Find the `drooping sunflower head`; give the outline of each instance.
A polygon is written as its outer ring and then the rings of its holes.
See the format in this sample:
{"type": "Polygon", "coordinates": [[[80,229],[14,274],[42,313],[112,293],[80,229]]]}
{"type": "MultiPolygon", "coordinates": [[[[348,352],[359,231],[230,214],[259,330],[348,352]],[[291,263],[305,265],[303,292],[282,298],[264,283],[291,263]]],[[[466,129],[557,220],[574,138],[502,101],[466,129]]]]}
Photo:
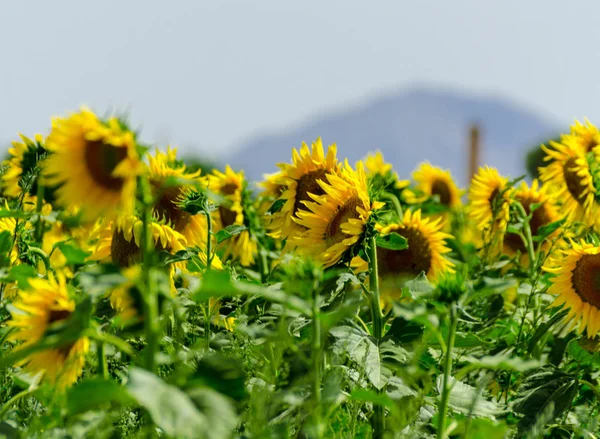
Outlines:
{"type": "Polygon", "coordinates": [[[274,182],[286,188],[275,202],[282,204],[277,212],[272,213],[269,227],[271,235],[276,238],[286,239],[291,243],[294,237],[305,230],[303,226],[295,220],[299,218],[299,213],[307,211],[306,202],[312,202],[314,196],[324,195],[324,190],[320,183],[326,181],[327,174],[339,172],[339,166],[336,156],[336,144],[329,145],[326,155],[324,151],[322,142],[319,137],[309,148],[304,142],[299,151],[292,149],[292,164],[279,164],[281,171],[281,177],[274,182]]]}
{"type": "Polygon", "coordinates": [[[484,168],[480,168],[478,173],[474,176],[469,193],[469,216],[481,230],[486,229],[492,229],[503,233],[506,229],[509,218],[510,195],[507,185],[508,179],[500,175],[496,169],[487,166],[484,168]]]}
{"type": "Polygon", "coordinates": [[[43,164],[44,185],[58,186],[56,193],[57,203],[63,207],[80,206],[86,219],[93,220],[101,216],[113,216],[119,213],[127,214],[133,211],[135,199],[136,178],[143,169],[136,146],[134,133],[125,128],[119,120],[113,117],[104,122],[88,109],[83,110],[68,117],[54,120],[52,130],[46,141],[46,148],[52,153],[43,164]]]}
{"type": "MultiPolygon", "coordinates": [[[[540,187],[536,178],[530,187],[524,182],[515,190],[514,195],[515,202],[519,202],[527,215],[532,215],[529,223],[532,236],[537,236],[542,227],[559,220],[560,218],[558,211],[554,202],[548,194],[548,188],[545,186],[540,187]],[[537,207],[531,212],[533,206],[537,207]]],[[[524,256],[526,253],[526,249],[522,240],[516,234],[507,234],[504,238],[504,250],[510,253],[520,251],[524,256]]],[[[557,230],[553,235],[559,232],[557,230]]]]}
{"type": "Polygon", "coordinates": [[[124,282],[116,287],[109,293],[110,303],[112,307],[117,313],[118,322],[124,325],[139,323],[143,312],[143,299],[140,291],[137,286],[142,272],[139,264],[123,269],[122,273],[125,278],[124,282]]]}
{"type": "Polygon", "coordinates": [[[261,215],[266,215],[271,209],[275,207],[273,203],[281,197],[286,188],[281,182],[284,177],[282,170],[277,172],[263,175],[263,181],[257,184],[261,190],[258,196],[258,209],[261,215]]]}
{"type": "Polygon", "coordinates": [[[588,243],[582,242],[572,242],[571,248],[562,251],[561,254],[551,259],[548,265],[544,267],[545,271],[555,274],[549,289],[549,293],[557,295],[553,305],[562,307],[569,310],[566,318],[575,326],[576,325],[579,333],[586,330],[588,337],[593,338],[600,332],[600,248],[588,243]]]}
{"type": "Polygon", "coordinates": [[[369,195],[366,176],[363,163],[359,162],[355,170],[346,162],[339,174],[327,174],[326,181],[320,180],[319,184],[323,191],[323,195],[313,196],[313,201],[305,202],[306,210],[297,211],[298,218],[293,219],[306,230],[295,238],[295,243],[301,253],[319,260],[323,261],[325,267],[333,266],[341,260],[344,256],[349,255],[349,250],[361,240],[372,212],[382,207],[383,203],[372,201],[369,195]]]}
{"type": "MultiPolygon", "coordinates": [[[[24,342],[18,349],[33,345],[55,330],[56,325],[63,323],[71,317],[75,310],[75,302],[70,298],[64,280],[44,279],[29,279],[30,289],[20,292],[20,300],[14,304],[14,309],[11,313],[13,318],[6,324],[16,329],[10,336],[13,340],[20,340],[24,342]]],[[[89,341],[85,336],[75,341],[66,345],[55,348],[47,349],[31,354],[23,360],[23,365],[28,372],[34,374],[42,373],[44,379],[62,389],[74,383],[82,373],[85,362],[85,356],[89,349],[89,341]]]]}
{"type": "Polygon", "coordinates": [[[397,173],[393,169],[393,165],[385,161],[383,155],[379,150],[374,153],[370,153],[363,159],[366,170],[366,174],[369,182],[376,190],[388,188],[389,189],[403,189],[411,183],[407,180],[400,180],[397,173]]]}
{"type": "MultiPolygon", "coordinates": [[[[241,226],[248,226],[245,215],[244,208],[246,193],[246,183],[243,172],[236,173],[230,166],[226,166],[225,173],[214,169],[212,174],[208,176],[208,190],[222,197],[222,202],[220,202],[214,216],[215,221],[214,230],[218,231],[234,225],[241,226]]],[[[251,236],[250,231],[247,229],[234,236],[224,243],[225,249],[223,253],[223,260],[230,258],[238,260],[242,266],[249,266],[253,264],[257,250],[257,243],[253,236],[251,236]]]]}
{"type": "Polygon", "coordinates": [[[176,150],[169,148],[166,154],[157,150],[154,156],[148,155],[149,165],[149,171],[148,175],[156,202],[152,207],[152,213],[155,221],[165,224],[185,236],[190,246],[195,245],[202,249],[206,244],[207,232],[206,217],[200,212],[191,212],[182,207],[182,201],[186,199],[189,193],[196,191],[195,185],[206,186],[205,182],[200,177],[200,171],[189,173],[183,163],[177,161],[176,150]]]}
{"type": "Polygon", "coordinates": [[[540,168],[540,178],[544,183],[553,187],[554,195],[561,205],[559,209],[571,220],[584,222],[589,224],[594,221],[594,213],[597,209],[594,199],[595,189],[589,165],[585,154],[581,149],[565,143],[551,142],[551,148],[541,145],[547,155],[544,160],[550,162],[548,166],[540,168]]]}
{"type": "Polygon", "coordinates": [[[455,208],[461,205],[460,195],[461,195],[459,190],[452,178],[450,171],[439,168],[427,163],[422,163],[413,174],[413,178],[416,184],[414,190],[407,189],[402,193],[409,204],[417,204],[433,197],[437,197],[440,203],[447,208],[455,208]]]}
{"type": "Polygon", "coordinates": [[[11,198],[15,198],[19,196],[24,192],[34,197],[37,192],[37,180],[36,176],[39,171],[40,162],[47,154],[44,144],[44,140],[42,134],[37,134],[31,139],[19,133],[21,141],[12,141],[12,147],[8,151],[10,158],[3,163],[6,168],[6,170],[2,177],[3,196],[11,198]]]}

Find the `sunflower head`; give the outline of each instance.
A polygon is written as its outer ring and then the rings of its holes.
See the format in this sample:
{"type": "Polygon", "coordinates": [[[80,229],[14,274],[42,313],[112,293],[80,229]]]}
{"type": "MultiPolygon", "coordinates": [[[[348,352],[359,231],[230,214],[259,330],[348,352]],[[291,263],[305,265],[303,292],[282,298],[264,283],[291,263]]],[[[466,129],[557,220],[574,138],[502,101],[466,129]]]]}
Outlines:
{"type": "Polygon", "coordinates": [[[125,278],[124,282],[116,287],[109,293],[110,303],[112,307],[117,313],[117,320],[124,325],[139,323],[143,314],[143,299],[140,291],[137,286],[141,275],[141,267],[138,265],[134,265],[125,269],[121,272],[125,278]]]}
{"type": "Polygon", "coordinates": [[[42,134],[37,134],[31,139],[19,133],[21,141],[12,141],[12,147],[8,151],[10,158],[3,163],[6,168],[6,170],[2,177],[3,195],[10,198],[16,198],[24,192],[32,196],[37,195],[37,176],[39,172],[40,162],[47,156],[47,151],[44,145],[44,140],[42,134]]]}
{"type": "MultiPolygon", "coordinates": [[[[447,272],[453,273],[453,263],[446,258],[446,254],[451,250],[446,246],[445,241],[452,236],[442,231],[444,225],[441,218],[433,219],[423,217],[420,210],[413,212],[408,210],[404,213],[402,222],[385,226],[377,226],[378,232],[382,235],[396,233],[406,239],[408,247],[402,250],[395,250],[377,247],[378,272],[382,297],[386,303],[400,298],[402,288],[406,280],[412,279],[424,272],[430,281],[436,281],[438,277],[447,272]]],[[[366,271],[368,267],[367,261],[356,259],[352,264],[357,271],[366,271]]]]}
{"type": "Polygon", "coordinates": [[[596,126],[592,124],[589,120],[585,119],[585,123],[581,124],[577,119],[570,129],[570,134],[562,137],[561,141],[581,150],[584,154],[595,150],[598,145],[600,145],[600,132],[596,126]]]}
{"type": "Polygon", "coordinates": [[[215,224],[215,232],[231,226],[243,226],[247,228],[234,236],[227,242],[223,255],[224,259],[232,258],[238,260],[243,267],[253,265],[258,246],[255,239],[249,232],[249,220],[246,216],[244,208],[247,203],[246,183],[243,172],[236,173],[228,164],[223,172],[214,169],[212,174],[208,176],[208,190],[220,196],[222,200],[214,214],[215,224]]]}
{"type": "Polygon", "coordinates": [[[306,203],[312,202],[314,197],[322,196],[325,192],[320,183],[326,181],[327,174],[339,172],[339,165],[336,156],[336,144],[329,145],[326,155],[324,151],[322,142],[319,137],[309,148],[304,142],[300,150],[292,149],[292,163],[279,164],[281,176],[272,182],[285,188],[275,202],[279,209],[271,214],[269,228],[271,236],[288,240],[288,245],[294,241],[294,237],[303,232],[305,228],[296,221],[300,216],[300,212],[307,212],[306,203]]]}
{"type": "Polygon", "coordinates": [[[411,183],[407,180],[399,180],[398,174],[393,171],[393,166],[389,163],[385,162],[383,155],[379,150],[374,153],[370,153],[363,159],[369,184],[373,187],[375,191],[387,189],[388,190],[400,190],[405,188],[411,183]]]}
{"type": "Polygon", "coordinates": [[[295,238],[295,243],[301,253],[323,261],[325,267],[329,267],[339,262],[346,256],[352,256],[350,250],[364,238],[364,233],[372,213],[383,206],[383,203],[371,200],[368,190],[366,176],[363,163],[358,161],[356,171],[346,162],[339,174],[327,174],[326,181],[320,180],[319,184],[323,191],[323,195],[313,197],[314,201],[305,202],[306,210],[297,212],[298,218],[293,219],[306,230],[295,238]]]}
{"type": "MultiPolygon", "coordinates": [[[[60,324],[66,322],[75,311],[75,303],[69,296],[66,284],[63,279],[37,279],[29,279],[29,290],[20,292],[20,300],[14,304],[14,309],[11,313],[13,318],[6,324],[16,329],[10,336],[13,340],[19,340],[24,342],[19,348],[31,346],[42,340],[47,335],[53,333],[60,324]]],[[[31,354],[23,360],[23,365],[28,372],[34,374],[42,373],[44,379],[62,389],[74,383],[82,373],[85,362],[85,356],[89,349],[89,341],[85,336],[66,345],[55,348],[47,349],[31,354]]]]}
{"type": "Polygon", "coordinates": [[[485,168],[480,168],[478,173],[474,176],[469,193],[469,216],[481,230],[490,229],[503,233],[505,232],[509,220],[510,192],[508,185],[508,179],[500,175],[497,170],[486,166],[485,168]]]}
{"type": "Polygon", "coordinates": [[[551,280],[552,283],[548,291],[557,296],[553,305],[568,309],[567,320],[581,332],[586,331],[588,337],[594,338],[600,331],[600,248],[588,243],[582,242],[572,242],[570,248],[561,251],[559,255],[552,258],[544,269],[555,275],[551,280]]]}
{"type": "Polygon", "coordinates": [[[113,117],[105,121],[100,120],[95,114],[85,108],[80,111],[65,118],[54,120],[52,130],[46,141],[46,148],[52,153],[44,162],[42,173],[44,185],[58,186],[56,193],[57,203],[62,206],[80,206],[86,219],[95,219],[100,216],[114,216],[118,213],[132,213],[135,200],[136,177],[144,170],[136,147],[135,135],[125,127],[118,119],[113,117]]]}
{"type": "Polygon", "coordinates": [[[428,163],[422,163],[419,167],[413,174],[413,178],[416,184],[414,190],[405,189],[403,193],[404,197],[409,204],[414,204],[421,203],[431,198],[437,198],[440,204],[449,209],[458,207],[461,203],[460,199],[461,193],[452,178],[450,171],[435,167],[428,163]]]}
{"type": "MultiPolygon", "coordinates": [[[[537,236],[542,227],[559,220],[560,218],[554,202],[548,194],[548,190],[547,186],[540,187],[537,179],[532,182],[531,188],[524,182],[514,191],[514,201],[521,204],[526,214],[531,216],[529,223],[532,236],[537,236]],[[535,210],[531,211],[534,206],[535,210]]],[[[504,247],[506,252],[510,253],[518,251],[526,255],[526,249],[521,239],[516,234],[507,234],[504,238],[504,247]]],[[[557,230],[550,236],[558,234],[557,230]]]]}
{"type": "Polygon", "coordinates": [[[595,201],[595,192],[594,181],[586,155],[580,148],[574,145],[564,138],[560,143],[551,141],[551,149],[542,144],[542,148],[547,154],[544,160],[550,163],[546,167],[540,168],[540,179],[547,185],[553,188],[554,197],[560,202],[560,209],[571,221],[581,221],[591,225],[595,220],[598,205],[595,201]]]}

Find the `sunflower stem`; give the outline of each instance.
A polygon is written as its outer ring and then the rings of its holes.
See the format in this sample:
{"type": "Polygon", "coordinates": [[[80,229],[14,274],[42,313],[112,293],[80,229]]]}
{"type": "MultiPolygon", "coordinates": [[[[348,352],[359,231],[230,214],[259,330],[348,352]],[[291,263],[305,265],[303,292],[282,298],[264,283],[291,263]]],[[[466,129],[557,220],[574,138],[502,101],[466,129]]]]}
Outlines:
{"type": "Polygon", "coordinates": [[[22,391],[18,393],[5,403],[0,410],[0,420],[3,420],[9,409],[13,405],[20,400],[30,395],[35,392],[38,388],[37,386],[33,386],[29,388],[22,391]]]}
{"type": "Polygon", "coordinates": [[[97,347],[97,353],[98,361],[99,373],[103,379],[108,379],[108,367],[106,353],[105,348],[105,344],[102,342],[98,342],[97,347]]]}
{"type": "Polygon", "coordinates": [[[445,439],[447,431],[445,427],[450,391],[449,381],[452,370],[452,353],[454,345],[458,319],[457,318],[457,312],[456,303],[452,302],[450,310],[450,325],[447,342],[444,366],[443,385],[440,406],[438,411],[439,415],[438,420],[438,439],[445,439]]]}
{"type": "MultiPolygon", "coordinates": [[[[368,244],[368,252],[370,269],[369,274],[369,282],[372,298],[371,303],[372,307],[373,329],[373,336],[376,340],[378,345],[383,335],[383,324],[380,297],[378,271],[377,250],[376,241],[376,237],[370,237],[368,244]]],[[[373,439],[379,439],[383,437],[385,427],[384,410],[383,406],[378,404],[374,406],[373,425],[373,439]]],[[[382,393],[382,389],[377,389],[378,394],[382,393]]]]}
{"type": "Polygon", "coordinates": [[[397,214],[400,222],[404,221],[403,220],[403,211],[400,203],[396,195],[393,194],[388,192],[384,192],[381,196],[382,199],[390,201],[392,203],[397,214]]]}
{"type": "Polygon", "coordinates": [[[142,267],[143,273],[142,275],[145,293],[144,296],[144,328],[147,342],[146,353],[146,367],[149,371],[154,372],[156,368],[156,354],[159,348],[158,305],[157,291],[154,284],[154,280],[151,274],[151,270],[153,262],[153,239],[151,227],[151,219],[152,197],[151,191],[148,180],[142,177],[140,180],[140,185],[142,193],[142,220],[143,224],[141,244],[142,258],[143,263],[142,267]]]}
{"type": "MultiPolygon", "coordinates": [[[[207,258],[206,271],[209,271],[211,269],[212,261],[212,219],[210,213],[208,209],[203,211],[206,216],[207,222],[207,242],[206,246],[207,258]]],[[[210,324],[211,313],[210,298],[206,302],[204,335],[206,348],[206,352],[209,352],[210,346],[211,331],[210,324]]]]}
{"type": "Polygon", "coordinates": [[[321,339],[321,322],[320,315],[319,292],[316,284],[313,287],[312,313],[313,333],[312,340],[313,394],[315,409],[314,414],[316,430],[318,438],[322,437],[321,418],[321,382],[322,378],[321,339]]]}
{"type": "Polygon", "coordinates": [[[45,269],[47,275],[51,269],[51,267],[49,257],[41,248],[30,246],[28,249],[28,253],[31,253],[37,255],[43,262],[45,269]]]}
{"type": "Polygon", "coordinates": [[[44,187],[39,180],[39,175],[37,181],[37,189],[36,196],[37,198],[36,203],[36,207],[37,219],[35,229],[35,241],[41,244],[43,240],[44,230],[43,224],[44,224],[41,213],[43,208],[44,187]]]}
{"type": "Polygon", "coordinates": [[[525,233],[526,247],[528,252],[529,260],[529,270],[532,278],[535,274],[535,269],[537,265],[533,240],[530,223],[530,219],[525,210],[521,204],[517,202],[515,204],[523,218],[523,229],[525,233]]]}

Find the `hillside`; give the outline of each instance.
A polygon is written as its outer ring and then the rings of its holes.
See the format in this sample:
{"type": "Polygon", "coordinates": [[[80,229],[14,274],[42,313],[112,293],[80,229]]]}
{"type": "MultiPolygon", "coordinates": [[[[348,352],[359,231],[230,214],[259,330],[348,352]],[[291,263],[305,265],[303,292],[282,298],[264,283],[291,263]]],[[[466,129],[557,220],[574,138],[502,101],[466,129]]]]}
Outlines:
{"type": "Polygon", "coordinates": [[[288,131],[257,137],[236,148],[229,161],[235,167],[244,169],[250,180],[260,180],[263,173],[276,171],[272,163],[290,161],[291,148],[300,146],[302,141],[310,142],[321,135],[325,144],[337,142],[340,157],[347,157],[353,162],[371,150],[381,150],[387,160],[393,164],[402,177],[407,177],[420,161],[429,160],[432,164],[451,169],[456,178],[461,184],[465,184],[468,127],[473,122],[479,123],[482,129],[483,147],[481,162],[496,166],[501,172],[514,176],[525,173],[524,156],[528,148],[537,142],[544,140],[555,134],[559,126],[511,102],[494,97],[467,96],[463,93],[425,89],[415,90],[379,97],[354,108],[342,109],[308,122],[288,131]]]}

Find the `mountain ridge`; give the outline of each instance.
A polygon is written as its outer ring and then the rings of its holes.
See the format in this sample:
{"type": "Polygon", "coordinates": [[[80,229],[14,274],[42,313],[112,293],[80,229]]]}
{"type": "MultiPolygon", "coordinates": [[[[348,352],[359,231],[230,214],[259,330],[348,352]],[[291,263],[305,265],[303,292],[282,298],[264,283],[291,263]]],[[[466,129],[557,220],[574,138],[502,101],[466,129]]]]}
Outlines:
{"type": "Polygon", "coordinates": [[[228,161],[235,167],[243,169],[250,180],[261,180],[262,174],[277,171],[275,163],[288,162],[291,158],[291,148],[300,146],[303,141],[309,144],[320,136],[325,144],[337,143],[339,158],[347,157],[353,163],[371,151],[380,150],[403,178],[407,178],[419,162],[428,161],[437,166],[450,169],[460,184],[466,183],[467,141],[470,125],[476,122],[482,129],[482,146],[481,163],[496,166],[501,172],[516,176],[525,173],[525,153],[536,143],[542,142],[556,134],[558,124],[504,97],[469,94],[455,90],[418,87],[398,92],[378,95],[368,100],[348,107],[321,113],[293,127],[254,136],[236,148],[228,161]]]}

